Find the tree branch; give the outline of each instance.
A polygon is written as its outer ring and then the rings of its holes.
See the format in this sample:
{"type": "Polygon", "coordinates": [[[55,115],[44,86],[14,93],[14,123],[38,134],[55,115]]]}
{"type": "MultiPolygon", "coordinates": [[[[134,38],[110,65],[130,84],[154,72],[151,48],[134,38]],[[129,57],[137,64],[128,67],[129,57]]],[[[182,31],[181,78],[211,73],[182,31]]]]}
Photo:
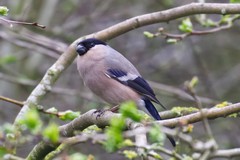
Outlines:
{"type": "MultiPolygon", "coordinates": [[[[207,109],[202,109],[203,114],[209,119],[213,119],[221,117],[225,117],[234,113],[236,113],[240,112],[240,103],[236,103],[225,107],[219,108],[213,107],[215,108],[207,109]]],[[[196,112],[188,115],[176,118],[171,119],[163,120],[157,122],[158,124],[163,125],[169,127],[175,127],[181,124],[182,121],[184,121],[188,123],[188,124],[198,122],[202,120],[202,117],[200,112],[196,112]]]]}
{"type": "MultiPolygon", "coordinates": [[[[116,117],[120,115],[109,111],[104,112],[104,114],[99,117],[97,113],[94,112],[97,110],[90,110],[80,116],[69,123],[59,127],[61,137],[69,137],[74,136],[74,132],[83,130],[88,127],[92,125],[96,125],[100,127],[101,128],[108,126],[110,121],[113,117],[116,117]]],[[[217,118],[220,117],[225,117],[234,113],[240,112],[240,103],[236,103],[222,108],[218,108],[204,109],[202,111],[206,118],[211,119],[217,118]]],[[[186,121],[189,125],[189,123],[193,123],[198,122],[202,120],[201,112],[197,112],[192,114],[176,118],[165,120],[157,121],[158,124],[168,127],[175,127],[181,125],[181,123],[179,122],[186,121]]],[[[37,144],[28,156],[27,159],[32,159],[30,160],[39,159],[43,159],[48,153],[52,151],[60,145],[61,144],[51,144],[46,142],[42,142],[38,144],[37,144]]],[[[134,121],[128,120],[127,119],[126,125],[128,129],[132,129],[141,128],[143,124],[132,122],[134,121]]],[[[195,149],[201,151],[205,149],[201,146],[203,145],[197,145],[195,142],[192,147],[195,149]]],[[[182,134],[172,134],[168,131],[162,130],[167,134],[168,134],[172,136],[179,136],[182,138],[182,134]]],[[[192,143],[192,139],[188,137],[183,139],[190,144],[192,143]]],[[[139,133],[139,129],[138,132],[139,136],[143,135],[139,133]]],[[[135,136],[138,133],[134,133],[135,136]]],[[[208,146],[210,145],[205,145],[208,146]]]]}
{"type": "Polygon", "coordinates": [[[218,150],[211,155],[210,158],[230,158],[238,156],[240,156],[240,148],[235,148],[233,149],[219,150],[218,150]]]}
{"type": "Polygon", "coordinates": [[[11,103],[15,104],[21,107],[22,106],[24,105],[24,102],[23,102],[16,100],[3,96],[0,95],[0,100],[1,100],[11,103]]]}
{"type": "Polygon", "coordinates": [[[17,21],[11,20],[4,18],[0,17],[0,20],[7,23],[11,26],[14,24],[26,25],[30,25],[38,27],[42,29],[45,29],[46,27],[46,26],[39,24],[36,22],[29,22],[17,21]]]}
{"type": "Polygon", "coordinates": [[[194,35],[204,35],[213,33],[218,32],[222,30],[225,30],[231,28],[233,26],[233,22],[240,18],[240,15],[236,15],[238,16],[233,17],[228,20],[227,24],[219,26],[216,27],[211,29],[202,31],[194,30],[193,31],[181,34],[176,34],[168,33],[163,29],[165,28],[159,28],[157,33],[153,34],[154,37],[156,37],[160,35],[164,36],[166,39],[173,38],[177,40],[181,40],[187,37],[194,35]]]}

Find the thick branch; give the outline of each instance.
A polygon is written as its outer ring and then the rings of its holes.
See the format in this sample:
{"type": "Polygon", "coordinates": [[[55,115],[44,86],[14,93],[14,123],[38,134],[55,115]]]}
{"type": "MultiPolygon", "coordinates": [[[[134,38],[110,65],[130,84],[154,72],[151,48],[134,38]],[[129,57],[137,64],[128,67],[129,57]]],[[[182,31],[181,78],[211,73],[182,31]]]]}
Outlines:
{"type": "MultiPolygon", "coordinates": [[[[134,29],[144,26],[156,23],[165,22],[182,17],[194,14],[235,14],[240,13],[240,4],[229,4],[207,3],[193,3],[167,10],[143,15],[131,18],[127,20],[115,25],[94,34],[85,37],[90,37],[94,36],[103,40],[108,40],[118,36],[134,29]]],[[[44,76],[41,82],[35,88],[27,99],[25,104],[17,116],[15,120],[15,125],[17,121],[18,122],[29,109],[30,106],[34,107],[46,94],[48,92],[64,70],[71,64],[76,56],[75,49],[76,44],[83,38],[79,38],[71,44],[68,48],[59,58],[48,70],[44,76]]]]}
{"type": "MultiPolygon", "coordinates": [[[[222,108],[220,108],[202,109],[202,111],[206,118],[211,119],[213,119],[221,117],[225,117],[231,114],[240,112],[240,103],[235,103],[237,104],[233,104],[222,108]]],[[[200,112],[196,112],[198,113],[192,113],[192,114],[181,117],[165,120],[158,121],[158,125],[159,124],[170,127],[175,127],[181,124],[182,121],[189,123],[187,124],[198,122],[202,120],[202,117],[200,112]]]]}
{"type": "Polygon", "coordinates": [[[230,158],[238,156],[239,158],[240,154],[240,148],[235,148],[233,149],[219,150],[218,150],[215,152],[209,157],[213,158],[230,158]]]}

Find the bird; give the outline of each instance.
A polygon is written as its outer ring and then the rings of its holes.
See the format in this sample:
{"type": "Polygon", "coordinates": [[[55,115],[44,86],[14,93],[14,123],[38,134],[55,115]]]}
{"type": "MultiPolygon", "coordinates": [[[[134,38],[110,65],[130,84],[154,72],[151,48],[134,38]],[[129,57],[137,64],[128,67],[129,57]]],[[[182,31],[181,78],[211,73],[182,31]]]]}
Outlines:
{"type": "MultiPolygon", "coordinates": [[[[87,38],[77,43],[76,47],[76,51],[78,55],[77,60],[77,68],[80,75],[83,80],[84,84],[95,94],[102,99],[108,103],[112,105],[118,105],[124,102],[131,100],[135,102],[140,109],[144,111],[150,115],[156,120],[162,120],[157,110],[152,102],[154,102],[160,105],[165,109],[164,105],[160,103],[156,96],[154,92],[148,83],[140,74],[133,64],[120,53],[111,47],[105,42],[99,39],[95,38],[87,38]]],[[[176,145],[175,140],[171,136],[167,136],[170,141],[175,148],[176,145]]]]}

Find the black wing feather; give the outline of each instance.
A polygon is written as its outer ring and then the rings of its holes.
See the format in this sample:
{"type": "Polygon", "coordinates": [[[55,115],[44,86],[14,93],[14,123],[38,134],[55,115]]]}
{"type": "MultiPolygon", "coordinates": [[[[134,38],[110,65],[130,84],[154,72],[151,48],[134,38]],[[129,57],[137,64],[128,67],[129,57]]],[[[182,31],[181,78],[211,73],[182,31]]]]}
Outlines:
{"type": "Polygon", "coordinates": [[[123,84],[128,86],[140,94],[161,105],[164,109],[165,108],[158,100],[155,95],[153,91],[149,85],[143,78],[139,76],[134,79],[132,79],[124,81],[120,80],[121,77],[126,76],[127,76],[127,72],[124,71],[119,69],[109,69],[106,71],[108,71],[107,75],[123,84]]]}

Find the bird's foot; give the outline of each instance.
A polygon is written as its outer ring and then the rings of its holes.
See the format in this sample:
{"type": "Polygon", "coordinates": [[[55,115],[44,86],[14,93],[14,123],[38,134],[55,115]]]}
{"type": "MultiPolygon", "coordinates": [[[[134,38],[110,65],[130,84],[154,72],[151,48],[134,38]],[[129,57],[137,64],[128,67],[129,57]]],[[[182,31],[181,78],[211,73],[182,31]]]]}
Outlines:
{"type": "Polygon", "coordinates": [[[110,111],[114,113],[117,113],[119,109],[119,105],[117,105],[113,107],[108,109],[99,109],[94,112],[93,113],[93,114],[97,114],[96,119],[97,117],[97,119],[101,117],[105,112],[110,111]]]}
{"type": "Polygon", "coordinates": [[[107,110],[108,112],[108,109],[99,109],[94,112],[93,113],[93,114],[97,114],[96,119],[100,118],[107,110]]]}
{"type": "Polygon", "coordinates": [[[119,105],[117,105],[109,109],[108,110],[114,113],[117,113],[119,109],[119,105]]]}

